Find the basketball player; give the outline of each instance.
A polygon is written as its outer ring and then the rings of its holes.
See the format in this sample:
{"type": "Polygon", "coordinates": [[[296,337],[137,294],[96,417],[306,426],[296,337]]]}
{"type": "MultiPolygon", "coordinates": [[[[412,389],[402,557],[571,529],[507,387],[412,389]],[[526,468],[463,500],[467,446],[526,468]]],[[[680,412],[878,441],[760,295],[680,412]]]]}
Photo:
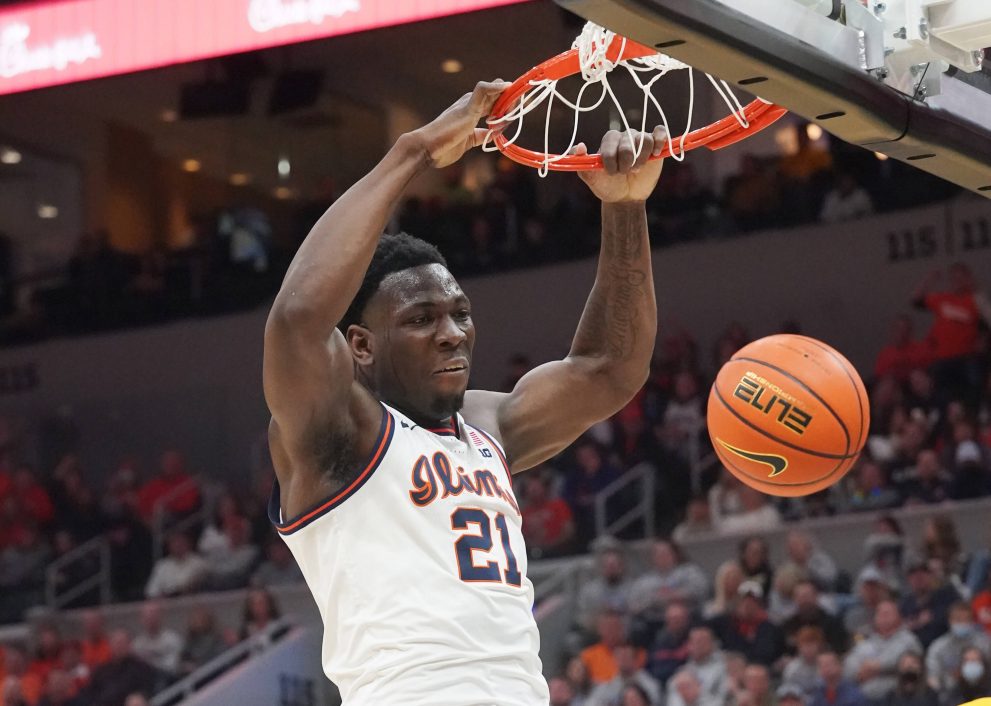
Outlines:
{"type": "Polygon", "coordinates": [[[646,159],[663,142],[661,128],[648,136],[637,160],[628,134],[606,133],[601,148],[606,170],[582,175],[602,202],[602,244],[596,279],[567,357],[539,367],[522,378],[511,393],[467,391],[475,334],[470,303],[433,245],[406,235],[382,236],[382,231],[410,181],[428,168],[448,166],[483,141],[488,130],[477,127],[508,83],[480,83],[431,123],[400,138],[381,162],[337,201],[317,222],[293,261],[271,311],[265,331],[264,390],[272,415],[269,437],[277,481],[268,512],[300,566],[320,610],[325,630],[322,659],[326,675],[339,686],[346,706],[546,706],[549,696],[541,669],[520,515],[509,477],[560,452],[591,425],[621,409],[644,384],[655,338],[656,316],[644,202],[657,183],[662,163],[646,159]]]}

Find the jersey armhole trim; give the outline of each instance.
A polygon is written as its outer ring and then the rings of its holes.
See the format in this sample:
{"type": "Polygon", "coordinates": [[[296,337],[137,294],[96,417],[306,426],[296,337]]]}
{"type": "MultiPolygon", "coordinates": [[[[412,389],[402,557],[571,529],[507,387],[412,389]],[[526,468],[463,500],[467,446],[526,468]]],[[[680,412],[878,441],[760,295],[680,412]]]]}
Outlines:
{"type": "Polygon", "coordinates": [[[472,425],[468,425],[466,421],[464,424],[480,433],[489,443],[495,450],[507,474],[507,477],[511,486],[513,481],[512,474],[502,448],[489,434],[480,428],[472,425]]]}
{"type": "Polygon", "coordinates": [[[337,507],[359,490],[364,483],[368,480],[380,464],[386,453],[393,438],[395,423],[389,411],[383,406],[382,410],[383,414],[378,436],[371,455],[364,468],[353,481],[344,488],[307,511],[288,521],[282,522],[281,515],[280,488],[277,479],[274,485],[268,508],[269,519],[281,535],[289,535],[305,527],[337,507]]]}

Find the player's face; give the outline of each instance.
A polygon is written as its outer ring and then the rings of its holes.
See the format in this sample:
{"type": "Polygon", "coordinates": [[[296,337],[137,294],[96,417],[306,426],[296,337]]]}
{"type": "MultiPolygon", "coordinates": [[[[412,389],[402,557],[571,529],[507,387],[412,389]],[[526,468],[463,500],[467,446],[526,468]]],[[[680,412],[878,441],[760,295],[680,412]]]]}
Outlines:
{"type": "Polygon", "coordinates": [[[371,372],[377,391],[384,401],[397,407],[418,421],[428,422],[442,420],[454,414],[462,405],[469,378],[475,331],[471,316],[470,302],[449,271],[441,265],[433,264],[408,269],[388,275],[367,306],[368,326],[373,335],[371,372]]]}

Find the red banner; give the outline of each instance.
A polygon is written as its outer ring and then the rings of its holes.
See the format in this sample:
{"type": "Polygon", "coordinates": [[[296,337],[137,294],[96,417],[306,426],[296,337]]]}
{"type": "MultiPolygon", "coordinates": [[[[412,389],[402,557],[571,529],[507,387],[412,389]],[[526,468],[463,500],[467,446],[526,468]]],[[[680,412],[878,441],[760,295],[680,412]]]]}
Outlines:
{"type": "Polygon", "coordinates": [[[203,59],[521,2],[526,0],[66,0],[13,7],[0,10],[0,95],[203,59]]]}

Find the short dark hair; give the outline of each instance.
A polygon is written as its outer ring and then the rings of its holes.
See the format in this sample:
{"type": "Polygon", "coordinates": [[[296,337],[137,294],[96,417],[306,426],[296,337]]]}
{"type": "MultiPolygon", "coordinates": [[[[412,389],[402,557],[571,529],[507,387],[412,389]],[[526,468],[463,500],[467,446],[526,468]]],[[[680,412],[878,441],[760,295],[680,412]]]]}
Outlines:
{"type": "Polygon", "coordinates": [[[384,278],[391,273],[428,264],[439,264],[447,268],[447,261],[435,246],[417,237],[405,233],[393,234],[382,234],[359,289],[337,327],[345,333],[350,325],[361,323],[367,303],[378,289],[384,278]]]}

